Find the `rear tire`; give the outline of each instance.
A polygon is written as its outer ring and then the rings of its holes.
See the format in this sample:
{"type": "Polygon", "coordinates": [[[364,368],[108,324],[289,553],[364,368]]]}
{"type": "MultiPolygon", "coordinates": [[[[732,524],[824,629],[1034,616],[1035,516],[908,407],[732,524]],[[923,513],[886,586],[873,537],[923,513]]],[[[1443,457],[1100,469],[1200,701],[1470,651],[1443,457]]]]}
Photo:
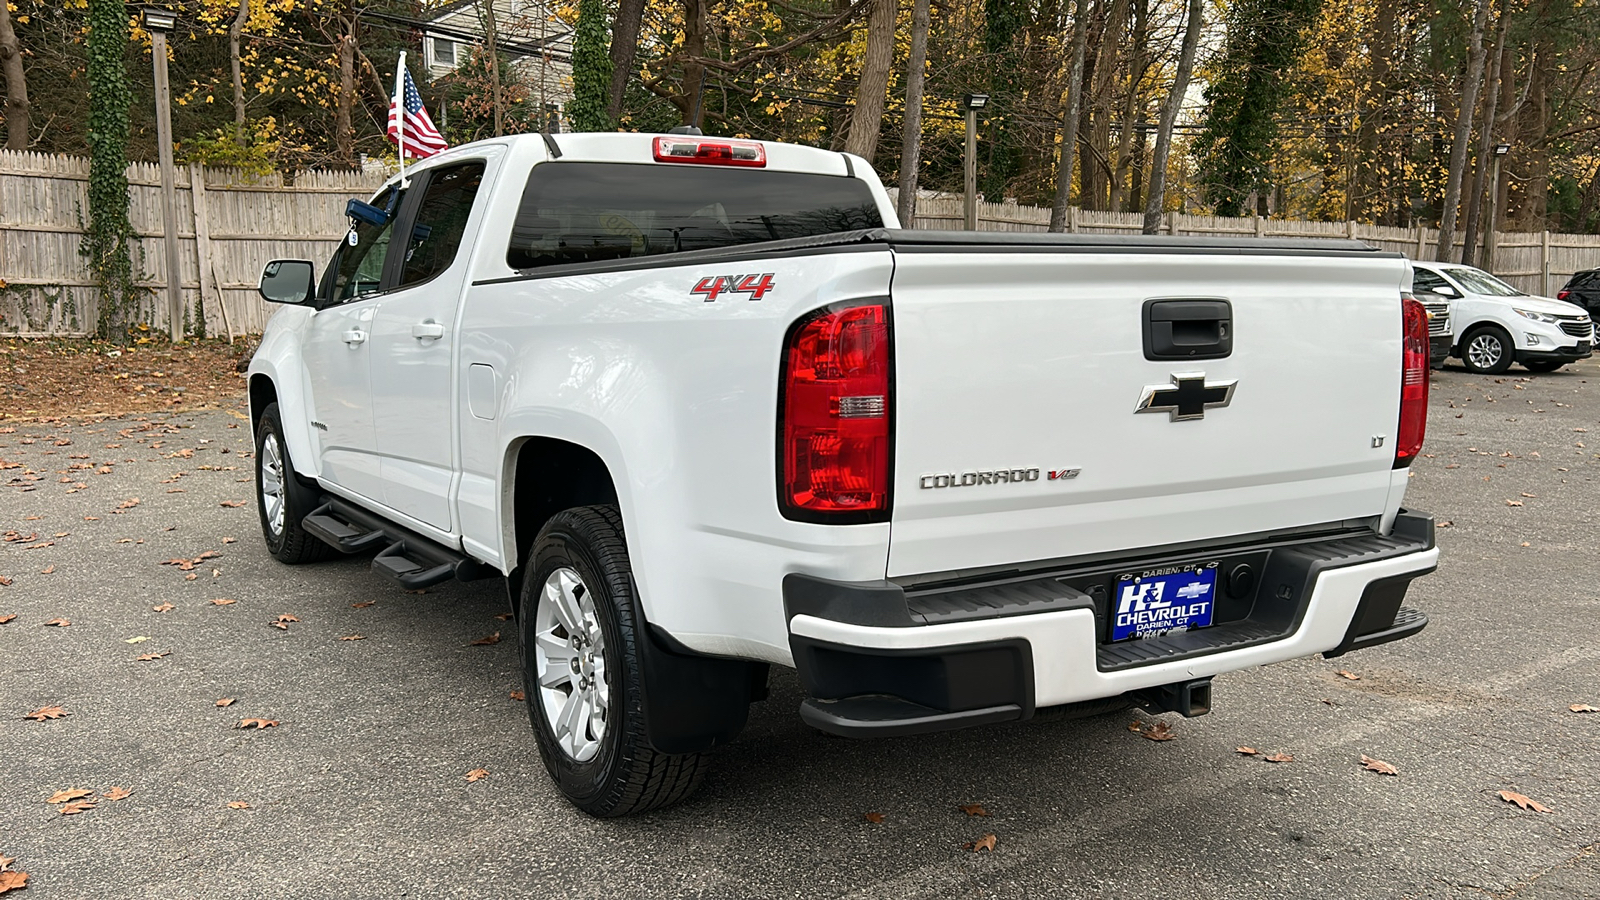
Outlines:
{"type": "Polygon", "coordinates": [[[1478,374],[1495,375],[1502,374],[1510,368],[1514,360],[1514,347],[1509,335],[1498,326],[1482,326],[1469,333],[1461,343],[1461,359],[1468,370],[1478,374]]]}
{"type": "Polygon", "coordinates": [[[316,489],[304,483],[295,472],[283,434],[278,404],[272,402],[262,412],[256,434],[256,460],[255,473],[258,513],[264,539],[270,553],[281,562],[292,565],[320,561],[335,556],[335,549],[302,529],[301,522],[315,507],[320,497],[316,489]]]}
{"type": "Polygon", "coordinates": [[[1524,367],[1533,372],[1538,373],[1547,373],[1555,371],[1559,369],[1566,364],[1564,361],[1556,360],[1536,360],[1523,363],[1524,367]]]}
{"type": "Polygon", "coordinates": [[[710,760],[707,754],[670,755],[655,750],[648,740],[643,702],[639,617],[620,514],[614,505],[571,508],[551,518],[534,543],[521,590],[519,640],[528,709],[543,763],[563,794],[576,806],[595,817],[616,817],[671,805],[689,797],[702,782],[710,760]]]}

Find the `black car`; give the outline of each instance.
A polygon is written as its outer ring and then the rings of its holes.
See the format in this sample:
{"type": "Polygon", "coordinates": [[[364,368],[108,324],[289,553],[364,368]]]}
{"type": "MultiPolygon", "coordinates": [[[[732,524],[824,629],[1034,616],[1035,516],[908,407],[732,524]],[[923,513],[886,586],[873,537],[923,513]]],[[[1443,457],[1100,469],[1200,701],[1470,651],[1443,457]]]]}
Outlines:
{"type": "Polygon", "coordinates": [[[1576,272],[1556,295],[1557,299],[1581,306],[1588,310],[1592,319],[1600,322],[1600,268],[1576,272]]]}

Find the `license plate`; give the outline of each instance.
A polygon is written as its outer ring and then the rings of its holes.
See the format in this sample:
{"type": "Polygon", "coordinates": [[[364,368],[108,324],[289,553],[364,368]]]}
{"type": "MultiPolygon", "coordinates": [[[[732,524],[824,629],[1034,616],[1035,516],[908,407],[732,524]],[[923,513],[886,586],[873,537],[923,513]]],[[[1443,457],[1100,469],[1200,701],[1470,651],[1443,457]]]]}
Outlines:
{"type": "Polygon", "coordinates": [[[1186,566],[1155,569],[1144,573],[1123,575],[1118,578],[1112,614],[1111,641],[1154,637],[1206,627],[1213,623],[1219,564],[1211,562],[1186,566]]]}

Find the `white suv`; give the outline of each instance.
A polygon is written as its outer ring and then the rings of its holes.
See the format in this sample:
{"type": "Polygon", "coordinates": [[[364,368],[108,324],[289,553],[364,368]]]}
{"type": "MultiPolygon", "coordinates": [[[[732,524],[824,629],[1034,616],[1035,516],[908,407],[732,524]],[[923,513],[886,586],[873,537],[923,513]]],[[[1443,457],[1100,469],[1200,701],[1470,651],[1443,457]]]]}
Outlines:
{"type": "Polygon", "coordinates": [[[1488,273],[1468,265],[1433,262],[1413,262],[1413,290],[1424,300],[1427,293],[1450,298],[1451,355],[1459,357],[1469,371],[1485,374],[1503,374],[1515,361],[1535,372],[1551,372],[1568,363],[1592,356],[1595,329],[1585,308],[1553,299],[1529,295],[1488,273]]]}

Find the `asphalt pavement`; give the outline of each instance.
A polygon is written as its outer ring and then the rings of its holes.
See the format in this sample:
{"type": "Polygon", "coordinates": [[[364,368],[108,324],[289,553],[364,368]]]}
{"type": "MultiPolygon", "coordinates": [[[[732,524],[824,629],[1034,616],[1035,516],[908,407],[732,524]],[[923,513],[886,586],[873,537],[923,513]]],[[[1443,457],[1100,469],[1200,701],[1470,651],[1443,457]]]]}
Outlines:
{"type": "Polygon", "coordinates": [[[1407,503],[1439,517],[1440,570],[1414,583],[1408,601],[1432,619],[1419,637],[1330,660],[1299,660],[1216,678],[1213,713],[1191,721],[1168,715],[1176,738],[1151,742],[1127,730],[1134,713],[865,743],[823,736],[798,720],[799,684],[783,670],[697,796],[676,809],[597,822],[565,804],[542,771],[521,700],[515,637],[498,581],[405,593],[370,573],[365,558],[287,568],[264,552],[254,511],[249,429],[242,409],[0,430],[0,531],[17,533],[0,545],[0,645],[0,852],[31,876],[26,898],[682,897],[1541,898],[1600,897],[1600,713],[1571,713],[1570,704],[1600,705],[1600,534],[1600,364],[1590,361],[1550,375],[1435,373],[1428,440],[1407,503]],[[92,789],[95,806],[67,816],[53,794],[92,789]],[[1392,763],[1397,777],[1364,770],[1362,755],[1392,763]],[[1521,809],[1498,792],[1517,791],[1549,809],[1521,809]],[[23,715],[53,705],[67,715],[38,722],[23,715]],[[962,849],[992,833],[993,852],[962,849]],[[263,729],[235,727],[246,718],[277,722],[263,729]],[[989,816],[968,816],[958,805],[979,803],[989,816]]]}

